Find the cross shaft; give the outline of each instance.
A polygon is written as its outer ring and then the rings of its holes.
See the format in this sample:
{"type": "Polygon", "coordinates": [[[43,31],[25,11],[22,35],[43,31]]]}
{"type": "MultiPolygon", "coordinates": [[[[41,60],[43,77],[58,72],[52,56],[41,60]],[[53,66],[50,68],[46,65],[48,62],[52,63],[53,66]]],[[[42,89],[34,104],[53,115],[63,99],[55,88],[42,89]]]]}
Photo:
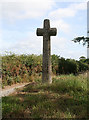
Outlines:
{"type": "Polygon", "coordinates": [[[57,32],[57,29],[55,28],[50,28],[50,21],[47,19],[45,19],[44,22],[43,30],[42,28],[37,28],[36,34],[38,35],[36,36],[43,36],[43,57],[42,72],[42,81],[43,83],[47,82],[48,83],[52,83],[52,79],[51,74],[52,73],[51,70],[51,49],[50,36],[56,36],[57,32]]]}

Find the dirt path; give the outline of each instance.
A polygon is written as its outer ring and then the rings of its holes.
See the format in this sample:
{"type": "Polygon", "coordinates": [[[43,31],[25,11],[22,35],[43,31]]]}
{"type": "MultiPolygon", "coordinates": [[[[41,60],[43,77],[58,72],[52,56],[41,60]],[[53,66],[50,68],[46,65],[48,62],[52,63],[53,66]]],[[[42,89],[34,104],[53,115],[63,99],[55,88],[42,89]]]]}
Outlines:
{"type": "Polygon", "coordinates": [[[15,84],[10,86],[6,86],[4,89],[0,90],[0,97],[8,96],[9,95],[13,93],[14,91],[15,93],[16,88],[20,88],[25,86],[26,85],[30,83],[17,83],[19,84],[15,84]]]}

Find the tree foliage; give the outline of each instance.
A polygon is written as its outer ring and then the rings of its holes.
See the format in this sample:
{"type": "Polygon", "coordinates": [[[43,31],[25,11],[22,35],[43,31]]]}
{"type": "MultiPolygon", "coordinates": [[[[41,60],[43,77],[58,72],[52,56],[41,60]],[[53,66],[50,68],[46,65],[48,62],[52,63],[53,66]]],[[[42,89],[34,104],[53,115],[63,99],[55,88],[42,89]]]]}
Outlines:
{"type": "Polygon", "coordinates": [[[79,42],[79,44],[82,40],[83,44],[84,45],[88,44],[89,47],[89,37],[83,37],[85,36],[81,37],[77,37],[72,40],[73,41],[76,43],[79,42]]]}

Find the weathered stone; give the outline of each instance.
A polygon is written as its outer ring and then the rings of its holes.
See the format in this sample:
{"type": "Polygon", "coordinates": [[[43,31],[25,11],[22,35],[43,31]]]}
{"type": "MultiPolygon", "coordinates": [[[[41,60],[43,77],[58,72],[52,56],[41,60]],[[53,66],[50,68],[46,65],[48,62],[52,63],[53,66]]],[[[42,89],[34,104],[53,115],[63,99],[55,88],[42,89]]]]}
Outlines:
{"type": "Polygon", "coordinates": [[[44,26],[43,27],[45,28],[41,29],[43,28],[37,28],[36,34],[38,35],[36,36],[43,36],[43,58],[42,73],[42,82],[44,83],[48,82],[46,83],[52,83],[52,79],[51,74],[52,73],[51,70],[51,49],[50,36],[56,36],[57,32],[57,29],[55,28],[50,28],[50,21],[47,19],[45,19],[44,22],[44,26]]]}

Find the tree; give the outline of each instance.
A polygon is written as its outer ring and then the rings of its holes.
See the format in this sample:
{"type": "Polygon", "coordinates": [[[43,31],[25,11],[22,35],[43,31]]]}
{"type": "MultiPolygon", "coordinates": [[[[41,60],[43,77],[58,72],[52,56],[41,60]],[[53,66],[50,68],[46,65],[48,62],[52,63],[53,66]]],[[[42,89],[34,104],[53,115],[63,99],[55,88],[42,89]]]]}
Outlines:
{"type": "MultiPolygon", "coordinates": [[[[85,44],[87,43],[89,49],[89,37],[83,37],[85,36],[81,37],[77,37],[72,40],[73,41],[76,43],[77,42],[81,43],[79,42],[83,41],[83,45],[87,45],[85,44]]],[[[86,32],[89,33],[89,30],[86,32]]]]}
{"type": "Polygon", "coordinates": [[[79,58],[81,62],[85,63],[87,59],[85,58],[87,57],[82,56],[79,58]]]}
{"type": "Polygon", "coordinates": [[[86,57],[82,56],[78,59],[82,60],[80,59],[86,59],[86,57]]]}
{"type": "Polygon", "coordinates": [[[79,44],[82,40],[83,41],[83,45],[86,45],[86,42],[89,48],[89,37],[83,37],[85,36],[82,37],[77,37],[72,40],[73,41],[76,43],[79,42],[79,44]]]}

